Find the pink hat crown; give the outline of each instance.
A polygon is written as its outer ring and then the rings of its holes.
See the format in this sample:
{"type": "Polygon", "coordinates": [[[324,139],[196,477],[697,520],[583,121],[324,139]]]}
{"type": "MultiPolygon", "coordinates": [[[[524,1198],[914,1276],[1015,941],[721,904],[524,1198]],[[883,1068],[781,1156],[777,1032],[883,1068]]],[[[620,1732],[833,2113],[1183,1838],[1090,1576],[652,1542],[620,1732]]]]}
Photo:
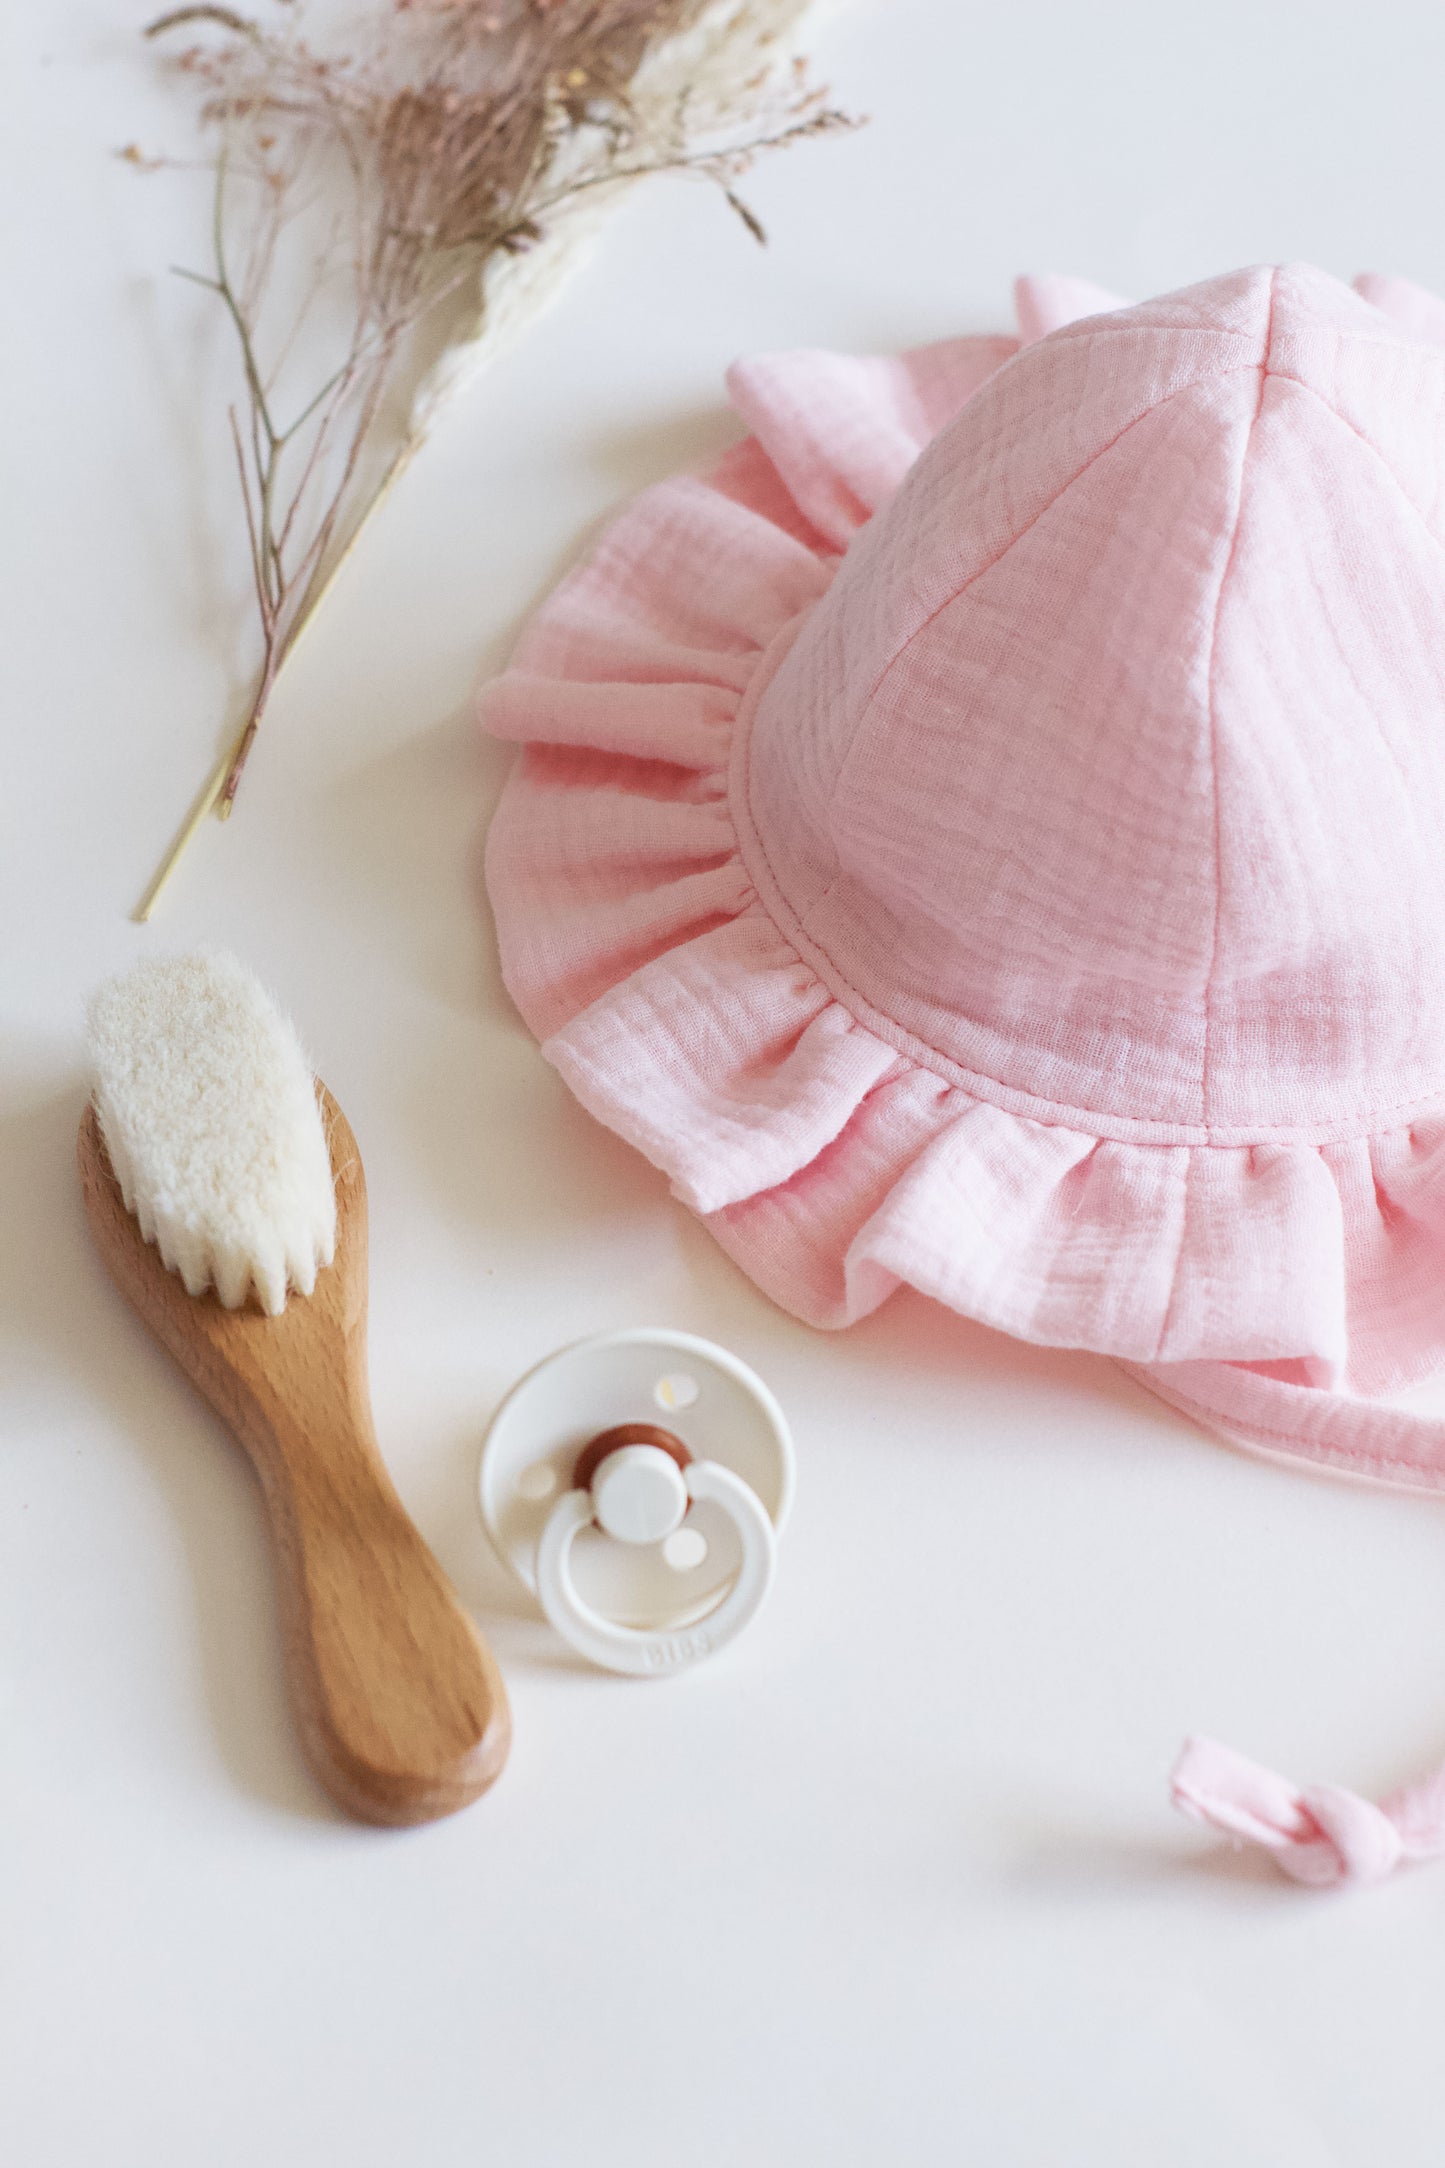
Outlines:
{"type": "Polygon", "coordinates": [[[1407,1114],[1445,1088],[1445,582],[1435,522],[1445,479],[1445,358],[1320,272],[1249,270],[1057,333],[1003,368],[935,440],[857,545],[750,708],[746,803],[780,915],[821,973],[920,1059],[1053,1112],[1158,1140],[1354,1134],[1407,1114]]]}
{"type": "Polygon", "coordinates": [[[1275,1369],[1269,1390],[1387,1392],[1445,1362],[1445,580],[1445,308],[1418,289],[1375,277],[1353,292],[1316,270],[1248,269],[1133,309],[1069,280],[1022,282],[1020,339],[962,338],[895,358],[775,355],[737,365],[728,387],[750,435],[707,476],[678,476],[640,497],[543,609],[485,702],[490,729],[525,744],[491,827],[487,870],[508,986],[547,1055],[587,1106],[646,1153],[766,1291],[813,1323],[846,1324],[906,1283],[1003,1331],[1185,1373],[1275,1369]]]}

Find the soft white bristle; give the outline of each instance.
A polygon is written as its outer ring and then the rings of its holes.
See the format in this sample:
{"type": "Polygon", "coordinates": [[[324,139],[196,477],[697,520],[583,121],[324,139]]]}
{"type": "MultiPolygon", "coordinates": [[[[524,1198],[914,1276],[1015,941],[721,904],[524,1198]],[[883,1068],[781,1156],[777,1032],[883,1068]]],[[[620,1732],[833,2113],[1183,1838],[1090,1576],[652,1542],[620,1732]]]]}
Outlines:
{"type": "Polygon", "coordinates": [[[305,1295],[334,1256],[336,1217],[330,1154],[311,1073],[293,1029],[251,973],[230,955],[204,953],[145,961],[99,990],[89,1010],[96,1107],[107,1148],[127,1208],[192,1295],[212,1286],[226,1308],[240,1308],[253,1286],[261,1307],[272,1316],[283,1310],[289,1285],[305,1295]]]}

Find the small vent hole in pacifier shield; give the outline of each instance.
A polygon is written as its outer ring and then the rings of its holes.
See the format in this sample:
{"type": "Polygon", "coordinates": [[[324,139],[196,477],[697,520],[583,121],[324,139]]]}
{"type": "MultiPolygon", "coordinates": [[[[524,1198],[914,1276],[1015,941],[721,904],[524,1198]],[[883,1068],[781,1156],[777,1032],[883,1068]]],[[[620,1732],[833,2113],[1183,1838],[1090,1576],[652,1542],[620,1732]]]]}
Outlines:
{"type": "Polygon", "coordinates": [[[685,1409],[693,1405],[699,1397],[701,1388],[697,1380],[687,1372],[667,1373],[658,1379],[652,1396],[661,1408],[669,1410],[685,1409]]]}
{"type": "Polygon", "coordinates": [[[555,1470],[548,1462],[540,1461],[532,1464],[522,1470],[516,1480],[516,1490],[521,1497],[530,1501],[541,1501],[551,1496],[557,1487],[558,1478],[555,1470]]]}
{"type": "Polygon", "coordinates": [[[702,1565],[708,1554],[708,1542],[698,1529],[683,1527],[677,1529],[664,1540],[662,1547],[664,1559],[673,1570],[680,1572],[690,1572],[702,1565]]]}

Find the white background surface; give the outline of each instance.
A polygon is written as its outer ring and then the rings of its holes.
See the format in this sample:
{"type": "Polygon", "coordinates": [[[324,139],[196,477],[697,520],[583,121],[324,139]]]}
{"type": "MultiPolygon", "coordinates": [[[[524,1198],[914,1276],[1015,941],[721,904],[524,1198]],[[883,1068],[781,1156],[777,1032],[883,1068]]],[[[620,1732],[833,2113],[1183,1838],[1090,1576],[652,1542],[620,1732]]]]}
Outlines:
{"type": "Polygon", "coordinates": [[[468,694],[595,519],[629,490],[728,441],[719,376],[736,350],[800,342],[874,348],[1004,323],[1017,269],[1062,268],[1141,294],[1252,260],[1293,256],[1445,282],[1445,15],[1432,5],[856,2],[814,44],[868,132],[771,166],[752,190],[775,235],[763,255],[702,189],[663,186],[631,207],[559,307],[441,429],[353,563],[278,698],[233,824],[207,831],[161,923],[144,933],[125,916],[217,744],[251,631],[220,411],[220,330],[164,267],[204,248],[201,176],[133,176],[111,148],[184,142],[183,107],[154,86],[126,0],[9,4],[0,23],[3,803],[0,1337],[0,2144],[13,2168],[377,2168],[400,2160],[440,2168],[829,2168],[976,2163],[992,2168],[1424,2168],[1445,2144],[1445,1870],[1346,1900],[1306,1896],[1171,1817],[1163,1777],[1183,1729],[1212,1729],[1288,1771],[1383,1788],[1445,1747],[1445,1520],[1438,1507],[1291,1478],[1215,1447],[1092,1359],[1024,1350],[906,1300],[836,1341],[793,1325],[743,1282],[640,1161],[570,1105],[502,997],[475,881],[476,842],[502,761],[475,743],[468,694]],[[127,1313],[87,1250],[72,1167],[86,990],[148,947],[230,944],[283,996],[362,1141],[373,1199],[373,1385],[383,1445],[410,1508],[498,1647],[513,1695],[517,1745],[503,1782],[464,1816],[403,1836],[343,1824],[313,1791],[288,1730],[259,1498],[243,1460],[127,1313]],[[577,1669],[488,1560],[472,1500],[485,1417],[522,1367],[580,1332],[642,1321],[704,1331],[758,1365],[795,1420],[800,1488],[770,1609],[717,1664],[667,1684],[633,1684],[577,1669]]]}

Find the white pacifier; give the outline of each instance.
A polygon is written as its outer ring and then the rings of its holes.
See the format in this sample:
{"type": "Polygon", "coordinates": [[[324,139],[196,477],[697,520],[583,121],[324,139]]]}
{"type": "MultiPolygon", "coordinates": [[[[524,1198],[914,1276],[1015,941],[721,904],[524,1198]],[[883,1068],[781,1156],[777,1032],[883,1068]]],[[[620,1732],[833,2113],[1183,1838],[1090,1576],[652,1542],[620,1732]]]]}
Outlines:
{"type": "Polygon", "coordinates": [[[482,1448],[479,1482],[482,1517],[497,1553],[539,1598],[550,1624],[578,1651],[603,1668],[639,1676],[662,1676],[701,1660],[737,1636],[756,1614],[772,1581],[777,1543],[791,1499],[794,1457],[786,1421],[773,1395],[745,1364],[722,1348],[685,1333],[645,1329],[605,1334],[576,1344],[541,1362],[514,1387],[494,1416],[482,1448]]]}

